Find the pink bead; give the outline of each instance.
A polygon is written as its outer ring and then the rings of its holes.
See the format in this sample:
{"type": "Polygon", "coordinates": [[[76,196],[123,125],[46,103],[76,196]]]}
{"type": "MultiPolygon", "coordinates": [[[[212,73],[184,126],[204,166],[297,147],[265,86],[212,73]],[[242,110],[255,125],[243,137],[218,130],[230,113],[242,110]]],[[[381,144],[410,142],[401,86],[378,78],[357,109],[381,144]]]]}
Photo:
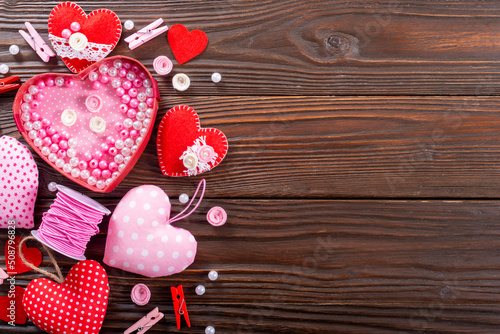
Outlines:
{"type": "Polygon", "coordinates": [[[127,112],[127,116],[130,118],[135,118],[137,113],[135,109],[129,109],[127,112]]]}
{"type": "Polygon", "coordinates": [[[123,68],[121,68],[118,72],[118,76],[123,78],[124,77],[127,75],[127,70],[123,68]]]}
{"type": "Polygon", "coordinates": [[[37,99],[35,100],[42,101],[45,99],[45,94],[43,92],[38,92],[40,93],[37,93],[35,98],[37,99]]]}
{"type": "MultiPolygon", "coordinates": [[[[145,72],[141,72],[140,74],[139,72],[139,78],[144,79],[148,78],[147,77],[147,74],[145,72]]],[[[142,86],[142,81],[141,84],[142,86]]]]}
{"type": "Polygon", "coordinates": [[[139,137],[139,132],[136,130],[134,129],[130,131],[130,138],[135,139],[139,137]]]}
{"type": "Polygon", "coordinates": [[[121,87],[118,87],[115,92],[116,92],[116,95],[120,97],[124,95],[125,93],[125,89],[121,87]]]}
{"type": "Polygon", "coordinates": [[[65,140],[61,140],[59,143],[59,147],[64,150],[68,149],[69,145],[68,147],[68,142],[65,140]]]}
{"type": "Polygon", "coordinates": [[[114,172],[114,171],[118,170],[118,164],[115,162],[110,162],[108,167],[110,171],[114,172]]]}
{"type": "Polygon", "coordinates": [[[55,128],[51,126],[49,126],[46,131],[48,132],[46,133],[50,136],[54,135],[56,132],[55,128]]]}
{"type": "Polygon", "coordinates": [[[110,147],[108,151],[108,153],[112,156],[114,156],[118,154],[118,150],[117,148],[113,146],[114,147],[110,147]]]}
{"type": "Polygon", "coordinates": [[[64,29],[61,34],[63,38],[68,39],[69,39],[72,33],[69,29],[64,29]]]}
{"type": "Polygon", "coordinates": [[[101,74],[100,81],[103,84],[105,84],[109,82],[109,77],[107,75],[103,74],[102,76],[101,74]]]}
{"type": "Polygon", "coordinates": [[[122,84],[122,87],[126,90],[128,90],[132,88],[132,82],[131,82],[127,80],[128,81],[124,81],[122,84]]]}
{"type": "Polygon", "coordinates": [[[38,131],[38,137],[43,139],[44,138],[47,136],[46,131],[42,129],[38,131]]]}
{"type": "Polygon", "coordinates": [[[61,140],[61,136],[57,133],[55,133],[51,138],[53,143],[59,143],[61,140]]]}
{"type": "Polygon", "coordinates": [[[135,80],[134,78],[133,84],[136,88],[140,88],[142,85],[142,80],[137,78],[135,80]]]}
{"type": "Polygon", "coordinates": [[[125,69],[129,69],[131,67],[131,63],[125,61],[124,63],[123,61],[123,66],[125,69]]]}
{"type": "Polygon", "coordinates": [[[99,90],[101,87],[101,83],[98,81],[94,81],[92,84],[92,88],[95,90],[99,90]]]}
{"type": "Polygon", "coordinates": [[[101,151],[95,151],[92,155],[93,159],[97,159],[98,160],[102,159],[103,155],[101,151]]]}
{"type": "Polygon", "coordinates": [[[109,145],[105,143],[102,143],[100,146],[101,152],[106,153],[109,149],[109,145]]]}
{"type": "Polygon", "coordinates": [[[37,100],[32,100],[30,104],[32,109],[38,109],[38,108],[40,104],[37,100]]]}
{"type": "Polygon", "coordinates": [[[118,132],[119,131],[123,130],[124,127],[122,123],[120,122],[116,122],[115,124],[115,128],[118,132]]]}
{"type": "Polygon", "coordinates": [[[42,89],[46,87],[46,86],[45,82],[41,79],[39,79],[36,84],[38,88],[42,89]]]}
{"type": "Polygon", "coordinates": [[[129,103],[132,108],[137,108],[139,104],[139,101],[138,100],[134,98],[135,99],[131,99],[129,103]]]}
{"type": "Polygon", "coordinates": [[[99,168],[102,170],[104,170],[108,168],[108,164],[105,160],[101,160],[99,163],[99,168]]]}
{"type": "Polygon", "coordinates": [[[92,175],[95,177],[100,177],[102,173],[100,169],[97,168],[92,171],[92,175]]]}
{"type": "Polygon", "coordinates": [[[66,79],[65,83],[66,87],[71,88],[75,87],[76,85],[75,80],[71,78],[67,78],[69,79],[66,79]]]}
{"type": "Polygon", "coordinates": [[[106,144],[111,145],[109,146],[114,145],[115,141],[115,140],[112,136],[108,136],[106,139],[106,144]]]}
{"type": "Polygon", "coordinates": [[[124,103],[129,103],[131,99],[130,96],[125,94],[126,95],[124,95],[121,97],[121,101],[124,103]]]}
{"type": "Polygon", "coordinates": [[[81,27],[79,23],[77,22],[72,22],[70,26],[70,29],[75,32],[76,32],[80,31],[81,27]]]}
{"type": "Polygon", "coordinates": [[[98,166],[98,161],[97,159],[94,159],[90,160],[89,164],[90,168],[97,168],[98,166]]]}
{"type": "Polygon", "coordinates": [[[36,112],[33,112],[31,115],[31,119],[32,121],[36,121],[40,120],[41,116],[36,112]]]}
{"type": "Polygon", "coordinates": [[[92,160],[92,156],[90,152],[85,152],[83,156],[84,160],[88,162],[91,160],[92,160]]]}
{"type": "Polygon", "coordinates": [[[138,94],[138,90],[136,88],[132,88],[128,91],[128,95],[133,98],[137,96],[138,94]]]}
{"type": "Polygon", "coordinates": [[[125,139],[129,137],[129,131],[125,129],[120,132],[120,137],[123,139],[125,139]]]}
{"type": "Polygon", "coordinates": [[[51,125],[51,121],[48,119],[44,118],[42,121],[42,126],[45,127],[49,127],[51,125]]]}
{"type": "Polygon", "coordinates": [[[58,145],[54,143],[55,144],[51,144],[50,149],[51,152],[55,153],[59,151],[59,147],[58,145]]]}
{"type": "Polygon", "coordinates": [[[55,85],[55,82],[53,78],[51,77],[47,77],[49,78],[45,79],[45,82],[46,86],[51,87],[55,85]]]}
{"type": "Polygon", "coordinates": [[[83,170],[87,169],[88,165],[88,163],[82,160],[80,161],[79,161],[78,165],[79,169],[83,170]]]}
{"type": "Polygon", "coordinates": [[[70,136],[68,132],[69,131],[63,130],[61,133],[61,137],[64,139],[68,140],[70,137],[70,136]]]}
{"type": "Polygon", "coordinates": [[[146,101],[147,106],[151,108],[152,108],[154,103],[154,99],[152,98],[148,98],[146,101]]]}
{"type": "Polygon", "coordinates": [[[66,151],[62,149],[60,149],[57,153],[58,157],[64,159],[66,156],[66,151]]]}
{"type": "Polygon", "coordinates": [[[110,178],[112,174],[110,170],[106,169],[107,170],[103,170],[102,173],[102,177],[108,179],[106,178],[110,178]]]}
{"type": "Polygon", "coordinates": [[[134,73],[137,73],[139,71],[139,67],[137,65],[133,65],[131,69],[134,73]]]}
{"type": "Polygon", "coordinates": [[[124,114],[127,112],[128,108],[129,107],[125,104],[121,104],[119,107],[121,113],[124,114]]]}
{"type": "Polygon", "coordinates": [[[50,146],[52,143],[51,139],[49,138],[51,137],[45,137],[42,142],[43,146],[50,146]]]}

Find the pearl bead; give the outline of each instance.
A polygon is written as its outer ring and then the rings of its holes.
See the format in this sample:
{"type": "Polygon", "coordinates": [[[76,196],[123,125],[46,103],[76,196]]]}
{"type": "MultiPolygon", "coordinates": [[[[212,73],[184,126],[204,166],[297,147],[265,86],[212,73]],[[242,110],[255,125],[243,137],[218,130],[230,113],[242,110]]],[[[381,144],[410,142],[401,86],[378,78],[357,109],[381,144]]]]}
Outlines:
{"type": "Polygon", "coordinates": [[[76,147],[77,143],[77,140],[75,138],[72,138],[68,139],[68,146],[72,148],[76,147]]]}
{"type": "Polygon", "coordinates": [[[141,121],[145,119],[146,118],[146,114],[142,111],[141,111],[137,113],[136,116],[137,120],[141,121]]]}
{"type": "Polygon", "coordinates": [[[123,129],[120,133],[120,137],[123,139],[124,139],[128,138],[130,134],[129,131],[124,129],[124,131],[123,129]]]}
{"type": "Polygon", "coordinates": [[[24,122],[24,129],[28,131],[32,130],[33,126],[34,125],[30,122],[26,122],[25,124],[24,122]]]}
{"type": "Polygon", "coordinates": [[[72,33],[71,30],[67,29],[64,29],[61,34],[63,38],[68,39],[69,39],[72,33]]]}
{"type": "Polygon", "coordinates": [[[188,202],[189,200],[189,196],[186,194],[182,194],[179,196],[179,200],[181,204],[182,203],[184,204],[188,202]]]}
{"type": "Polygon", "coordinates": [[[144,79],[148,78],[147,77],[147,74],[144,72],[140,72],[139,74],[139,78],[144,79]]]}
{"type": "Polygon", "coordinates": [[[31,107],[29,103],[22,103],[21,105],[21,109],[23,112],[27,112],[31,111],[31,107]]]}
{"type": "Polygon", "coordinates": [[[101,87],[101,83],[98,81],[94,81],[92,84],[92,88],[95,90],[99,90],[101,87]]]}
{"type": "Polygon", "coordinates": [[[133,108],[137,108],[139,104],[139,101],[136,99],[134,98],[129,101],[131,102],[129,102],[131,107],[133,108]]]}
{"type": "Polygon", "coordinates": [[[97,181],[95,177],[91,176],[90,176],[87,181],[88,184],[91,185],[95,185],[97,181]]]}
{"type": "MultiPolygon", "coordinates": [[[[142,128],[140,131],[140,135],[143,136],[145,136],[147,134],[148,130],[147,128],[142,128]]],[[[145,124],[146,119],[144,122],[144,126],[145,124]]]]}
{"type": "Polygon", "coordinates": [[[96,187],[99,189],[104,189],[105,185],[105,182],[101,180],[99,180],[98,182],[97,180],[96,187]]]}
{"type": "Polygon", "coordinates": [[[124,120],[123,123],[123,124],[125,128],[129,128],[132,127],[134,122],[133,123],[132,119],[128,118],[124,120]]]}
{"type": "Polygon", "coordinates": [[[134,27],[134,22],[130,20],[127,20],[126,22],[125,20],[124,27],[127,30],[132,30],[134,27]]]}
{"type": "Polygon", "coordinates": [[[56,134],[52,135],[51,139],[53,143],[59,143],[61,140],[61,136],[59,134],[55,133],[56,134]]]}
{"type": "Polygon", "coordinates": [[[44,146],[50,146],[51,144],[52,143],[50,138],[48,137],[43,138],[43,142],[42,140],[44,146]]]}
{"type": "Polygon", "coordinates": [[[143,79],[143,86],[147,88],[150,88],[151,86],[151,81],[149,79],[145,79],[144,81],[143,79]]]}
{"type": "Polygon", "coordinates": [[[80,174],[80,177],[85,180],[86,179],[88,179],[90,175],[90,172],[87,170],[82,170],[80,174]]]}
{"type": "Polygon", "coordinates": [[[98,73],[96,72],[91,72],[88,77],[91,82],[92,80],[92,82],[97,80],[99,77],[98,73]]]}
{"type": "Polygon", "coordinates": [[[61,77],[56,77],[55,81],[55,85],[58,87],[62,87],[64,84],[64,79],[61,77]]]}
{"type": "Polygon", "coordinates": [[[121,154],[125,156],[126,157],[128,157],[131,153],[131,152],[130,148],[126,147],[125,147],[121,150],[121,154]]]}
{"type": "Polygon", "coordinates": [[[43,129],[42,128],[42,122],[38,121],[34,121],[36,122],[33,122],[33,129],[38,131],[39,130],[43,129]]]}
{"type": "Polygon", "coordinates": [[[118,71],[118,76],[122,78],[126,77],[127,73],[126,69],[122,68],[118,71]]]}
{"type": "Polygon", "coordinates": [[[211,281],[213,281],[217,280],[218,276],[218,275],[217,271],[213,271],[213,270],[209,272],[208,277],[211,281]]]}
{"type": "Polygon", "coordinates": [[[38,147],[42,146],[42,139],[40,138],[36,138],[35,140],[34,138],[34,142],[33,140],[35,146],[38,147]]]}
{"type": "Polygon", "coordinates": [[[129,62],[125,61],[124,63],[123,61],[123,67],[126,69],[130,69],[131,65],[129,62]]]}
{"type": "Polygon", "coordinates": [[[37,138],[37,131],[35,130],[30,130],[28,134],[31,139],[33,139],[37,138]]]}
{"type": "Polygon", "coordinates": [[[118,154],[114,157],[114,161],[118,164],[122,163],[124,158],[123,155],[119,154],[118,154]]]}
{"type": "Polygon", "coordinates": [[[121,85],[121,79],[117,78],[114,78],[111,82],[112,87],[115,88],[119,88],[121,85]]]}
{"type": "Polygon", "coordinates": [[[148,117],[152,117],[153,113],[153,109],[149,108],[146,110],[146,116],[148,117]]]}
{"type": "Polygon", "coordinates": [[[137,139],[135,138],[139,137],[139,135],[138,131],[135,130],[131,130],[129,134],[130,138],[133,139],[137,139]]]}
{"type": "Polygon", "coordinates": [[[31,85],[28,89],[29,93],[33,95],[37,94],[39,90],[37,86],[33,85],[31,85]]]}
{"type": "Polygon", "coordinates": [[[36,96],[36,99],[40,101],[43,101],[45,98],[45,94],[43,92],[39,92],[36,96]]]}
{"type": "Polygon", "coordinates": [[[205,329],[205,334],[214,334],[215,332],[215,328],[212,326],[207,326],[205,329]]]}
{"type": "Polygon", "coordinates": [[[68,163],[67,163],[63,165],[63,171],[67,173],[70,173],[72,169],[72,166],[68,163]]]}
{"type": "Polygon", "coordinates": [[[108,70],[108,75],[112,77],[115,77],[117,74],[118,70],[114,67],[110,67],[108,70]]]}
{"type": "Polygon", "coordinates": [[[77,22],[72,22],[70,26],[70,29],[75,32],[76,32],[80,31],[81,27],[79,23],[77,22]]]}
{"type": "Polygon", "coordinates": [[[118,151],[119,150],[115,147],[110,147],[108,151],[108,154],[112,156],[113,156],[117,155],[118,151]]]}
{"type": "Polygon", "coordinates": [[[143,122],[143,126],[145,127],[148,127],[150,125],[151,119],[147,118],[149,119],[145,119],[143,122]]]}
{"type": "Polygon", "coordinates": [[[0,67],[0,73],[3,74],[7,74],[9,71],[9,66],[6,64],[1,64],[0,67]]]}
{"type": "Polygon", "coordinates": [[[125,89],[121,87],[117,87],[119,88],[116,88],[115,92],[118,97],[123,97],[125,93],[125,89]]]}
{"type": "Polygon", "coordinates": [[[99,163],[99,165],[98,165],[101,170],[104,170],[108,168],[108,164],[105,160],[101,160],[99,163]]]}
{"type": "Polygon", "coordinates": [[[28,113],[30,112],[23,112],[21,115],[21,119],[25,122],[29,121],[31,117],[32,116],[28,113]]]}
{"type": "Polygon", "coordinates": [[[47,135],[45,130],[41,129],[38,131],[38,137],[43,138],[45,138],[47,135]]]}
{"type": "Polygon", "coordinates": [[[115,162],[110,162],[108,166],[109,170],[113,172],[117,170],[118,170],[118,164],[115,162]]]}
{"type": "Polygon", "coordinates": [[[144,137],[138,137],[136,140],[136,144],[138,145],[142,142],[143,138],[144,137]]]}
{"type": "Polygon", "coordinates": [[[121,150],[121,149],[125,147],[125,145],[123,141],[122,140],[118,140],[115,142],[115,146],[116,148],[121,150]]]}
{"type": "Polygon", "coordinates": [[[212,74],[211,78],[214,83],[219,83],[221,80],[221,74],[216,72],[212,74]]]}
{"type": "Polygon", "coordinates": [[[48,190],[52,192],[58,191],[57,190],[57,186],[56,182],[50,182],[48,185],[48,190]]]}
{"type": "Polygon", "coordinates": [[[137,78],[133,80],[133,85],[137,88],[143,87],[142,86],[143,84],[141,79],[137,78]]]}
{"type": "Polygon", "coordinates": [[[196,294],[201,296],[202,295],[206,292],[206,290],[204,286],[202,285],[198,285],[195,290],[196,294]]]}
{"type": "Polygon", "coordinates": [[[133,65],[131,68],[132,72],[136,73],[139,72],[139,67],[137,65],[133,65]]]}
{"type": "Polygon", "coordinates": [[[97,178],[101,176],[102,172],[99,168],[97,168],[92,171],[92,175],[97,178]]]}
{"type": "Polygon", "coordinates": [[[92,160],[92,156],[90,152],[85,152],[83,156],[84,160],[88,162],[91,160],[92,160]]]}
{"type": "Polygon", "coordinates": [[[100,78],[100,82],[103,84],[107,84],[109,81],[109,77],[106,75],[102,75],[100,78]]]}
{"type": "Polygon", "coordinates": [[[106,169],[107,170],[103,170],[102,173],[102,177],[106,179],[110,178],[111,176],[111,171],[106,169]]]}
{"type": "Polygon", "coordinates": [[[68,149],[68,144],[66,140],[61,140],[57,143],[59,143],[59,146],[60,148],[65,150],[68,149]]]}
{"type": "Polygon", "coordinates": [[[116,59],[113,63],[114,67],[118,69],[120,69],[121,68],[123,64],[121,60],[120,59],[116,59]]]}
{"type": "Polygon", "coordinates": [[[115,141],[115,140],[112,136],[108,136],[106,139],[106,144],[110,145],[114,145],[115,141]]]}
{"type": "Polygon", "coordinates": [[[142,102],[146,101],[147,97],[145,93],[143,92],[142,92],[137,95],[137,99],[141,102],[142,102]]]}
{"type": "Polygon", "coordinates": [[[138,109],[143,112],[144,111],[146,111],[148,107],[148,105],[146,103],[142,102],[140,102],[138,106],[138,109]]]}
{"type": "Polygon", "coordinates": [[[51,136],[55,134],[56,132],[55,128],[51,126],[50,126],[48,127],[47,127],[46,131],[49,136],[51,136]]]}
{"type": "Polygon", "coordinates": [[[76,83],[75,82],[72,78],[69,78],[65,81],[66,87],[71,88],[75,87],[76,83]]]}
{"type": "Polygon", "coordinates": [[[52,145],[51,143],[50,150],[51,152],[55,153],[59,150],[59,146],[57,144],[53,143],[52,145]]]}
{"type": "Polygon", "coordinates": [[[95,151],[92,155],[94,159],[100,160],[101,158],[102,160],[103,155],[104,154],[100,151],[95,151]]]}
{"type": "Polygon", "coordinates": [[[45,79],[45,82],[46,86],[51,87],[53,87],[55,84],[55,82],[53,78],[51,77],[47,77],[49,78],[45,79]]]}
{"type": "Polygon", "coordinates": [[[122,83],[122,87],[127,90],[131,89],[132,87],[132,82],[127,80],[122,83]]]}
{"type": "Polygon", "coordinates": [[[107,152],[109,149],[109,145],[105,143],[101,143],[100,148],[103,153],[107,152]]]}
{"type": "Polygon", "coordinates": [[[124,163],[126,164],[130,161],[131,157],[128,156],[124,158],[124,163]]]}
{"type": "Polygon", "coordinates": [[[116,122],[115,125],[115,130],[120,131],[123,129],[123,124],[120,122],[116,122]]]}
{"type": "Polygon", "coordinates": [[[131,99],[129,95],[125,94],[126,95],[121,96],[121,99],[122,103],[126,103],[126,104],[130,102],[131,99]]]}
{"type": "Polygon", "coordinates": [[[20,50],[18,46],[16,45],[12,45],[9,47],[9,51],[12,55],[16,55],[18,54],[20,50]]]}
{"type": "Polygon", "coordinates": [[[75,157],[77,153],[75,149],[71,148],[67,150],[67,153],[68,157],[73,158],[71,157],[75,157]]]}
{"type": "Polygon", "coordinates": [[[42,121],[42,125],[45,127],[49,127],[51,125],[51,121],[48,119],[44,118],[42,121]]]}
{"type": "Polygon", "coordinates": [[[142,122],[138,121],[134,121],[136,122],[133,122],[133,126],[135,130],[140,130],[143,126],[142,122]]]}
{"type": "Polygon", "coordinates": [[[29,93],[27,93],[23,95],[23,100],[27,102],[31,102],[33,100],[33,96],[29,93]]]}
{"type": "Polygon", "coordinates": [[[67,155],[65,150],[64,149],[60,149],[57,153],[58,157],[62,159],[64,159],[66,156],[67,155]]]}
{"type": "Polygon", "coordinates": [[[123,164],[120,164],[119,166],[119,170],[118,168],[119,172],[123,171],[123,170],[126,166],[124,162],[123,164]]]}
{"type": "Polygon", "coordinates": [[[112,178],[114,179],[118,177],[119,176],[119,172],[115,171],[117,172],[113,172],[112,174],[112,178]]]}
{"type": "Polygon", "coordinates": [[[78,165],[79,161],[80,160],[76,157],[72,157],[69,161],[69,162],[71,166],[76,167],[78,165]]]}
{"type": "Polygon", "coordinates": [[[126,77],[128,77],[126,78],[130,81],[134,81],[132,80],[136,79],[136,74],[133,72],[128,72],[126,77]]]}
{"type": "Polygon", "coordinates": [[[30,105],[32,109],[38,109],[39,105],[40,105],[38,101],[36,100],[34,100],[30,102],[30,105]]]}
{"type": "Polygon", "coordinates": [[[87,169],[88,165],[89,164],[85,161],[81,160],[80,162],[79,160],[78,167],[82,170],[83,170],[87,169]]]}
{"type": "Polygon", "coordinates": [[[133,98],[135,98],[138,94],[138,90],[136,88],[132,88],[128,91],[128,95],[133,98]]]}
{"type": "Polygon", "coordinates": [[[112,183],[113,179],[111,178],[107,178],[105,182],[106,185],[110,185],[112,183]]]}
{"type": "Polygon", "coordinates": [[[41,79],[39,79],[36,84],[39,89],[42,89],[46,87],[46,86],[45,82],[41,79]]]}
{"type": "Polygon", "coordinates": [[[131,138],[127,138],[124,142],[126,147],[130,147],[129,148],[133,146],[134,144],[134,140],[131,138]]]}
{"type": "Polygon", "coordinates": [[[80,175],[80,169],[76,168],[73,168],[71,171],[72,178],[73,177],[78,178],[80,175]]]}
{"type": "Polygon", "coordinates": [[[45,147],[42,147],[41,151],[44,156],[46,156],[50,154],[50,149],[48,147],[44,146],[45,147]]]}
{"type": "Polygon", "coordinates": [[[98,160],[96,159],[92,159],[89,163],[90,168],[97,168],[98,166],[98,160]]]}
{"type": "Polygon", "coordinates": [[[103,74],[107,73],[108,69],[108,66],[104,64],[102,64],[101,66],[100,64],[99,71],[102,75],[103,74]]]}
{"type": "Polygon", "coordinates": [[[62,158],[60,158],[56,160],[55,164],[58,168],[62,168],[65,162],[64,161],[62,158]]]}
{"type": "Polygon", "coordinates": [[[134,109],[129,109],[127,112],[127,116],[132,119],[133,118],[135,118],[137,114],[136,110],[134,109]]]}

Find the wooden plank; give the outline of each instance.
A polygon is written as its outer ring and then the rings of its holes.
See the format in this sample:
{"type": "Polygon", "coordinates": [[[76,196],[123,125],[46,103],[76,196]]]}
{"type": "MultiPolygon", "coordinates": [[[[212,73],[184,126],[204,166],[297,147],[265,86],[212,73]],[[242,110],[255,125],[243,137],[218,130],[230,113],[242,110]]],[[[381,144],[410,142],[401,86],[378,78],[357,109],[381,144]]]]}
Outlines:
{"type": "MultiPolygon", "coordinates": [[[[208,180],[208,197],[339,198],[382,197],[387,198],[500,198],[500,98],[496,97],[220,97],[184,97],[163,99],[156,124],[169,108],[177,104],[189,104],[199,112],[202,126],[219,128],[228,136],[230,149],[225,161],[211,172],[200,175],[208,180]]],[[[121,197],[132,187],[147,183],[161,185],[177,196],[182,193],[191,194],[200,178],[164,178],[156,161],[156,128],[150,143],[137,164],[120,186],[110,194],[98,195],[73,184],[38,158],[41,185],[40,196],[51,197],[46,185],[51,181],[66,184],[94,197],[121,197]]],[[[9,110],[11,101],[4,99],[0,104],[0,133],[20,138],[9,110]]]]}
{"type": "MultiPolygon", "coordinates": [[[[148,5],[122,1],[78,1],[87,12],[103,7],[115,10],[122,20],[133,19],[137,28],[152,22],[151,13],[163,18],[170,25],[183,22],[189,29],[201,29],[207,33],[210,41],[208,48],[200,57],[181,66],[176,66],[174,72],[184,72],[191,77],[192,87],[184,93],[175,92],[171,86],[171,76],[159,77],[161,93],[175,96],[200,95],[384,95],[439,95],[443,94],[464,95],[497,95],[500,88],[500,70],[498,64],[500,37],[500,3],[494,0],[472,1],[437,2],[406,1],[402,3],[391,0],[381,1],[246,1],[148,1],[148,5]],[[217,86],[211,82],[210,76],[213,71],[221,72],[223,79],[217,86]]],[[[47,64],[42,63],[17,32],[27,19],[47,37],[47,20],[53,4],[42,1],[29,1],[5,0],[0,17],[1,42],[0,47],[5,50],[13,43],[20,44],[21,52],[17,57],[6,55],[3,59],[12,69],[11,73],[21,76],[24,81],[33,75],[50,71],[68,72],[61,60],[54,58],[47,64]]],[[[126,43],[120,42],[113,55],[121,54],[137,58],[152,70],[152,60],[159,55],[173,56],[166,39],[164,35],[133,51],[128,50],[126,43]]],[[[124,32],[125,37],[132,32],[124,32]]]]}
{"type": "MultiPolygon", "coordinates": [[[[206,325],[214,325],[220,333],[319,332],[357,333],[362,332],[393,333],[416,333],[420,330],[436,333],[492,333],[498,329],[500,305],[497,293],[500,285],[498,201],[395,201],[371,200],[264,200],[219,199],[205,201],[195,214],[175,225],[191,231],[198,241],[198,253],[195,263],[183,273],[169,277],[148,279],[106,266],[111,286],[110,302],[103,333],[119,333],[152,308],[158,306],[167,313],[167,320],[154,329],[158,332],[175,329],[168,287],[180,282],[184,285],[193,329],[201,332],[206,325]],[[139,282],[146,283],[152,291],[152,301],[147,306],[139,307],[131,303],[129,295],[131,288],[139,282]],[[224,227],[217,228],[205,223],[204,214],[213,205],[221,205],[227,210],[229,219],[224,227]],[[204,296],[196,296],[193,288],[202,283],[208,290],[204,296]],[[208,271],[213,269],[219,271],[219,279],[211,283],[207,278],[208,271]]],[[[101,232],[90,241],[86,256],[102,261],[107,228],[107,217],[101,227],[101,232]]],[[[37,224],[50,204],[51,200],[38,200],[36,214],[37,224]]],[[[25,286],[39,275],[34,272],[17,276],[17,285],[25,286]]],[[[57,254],[58,262],[66,273],[75,262],[57,254]]],[[[37,333],[36,329],[30,325],[16,327],[20,332],[37,333]]],[[[112,210],[119,200],[102,199],[102,203],[112,210]]],[[[51,264],[46,254],[42,266],[48,270],[51,264]]],[[[174,200],[173,212],[179,211],[183,206],[174,200]]],[[[8,288],[6,284],[0,286],[0,295],[5,294],[8,288]]],[[[6,241],[6,234],[1,234],[0,245],[6,241]]],[[[0,325],[0,330],[9,329],[7,325],[0,325]]],[[[4,260],[0,258],[0,266],[4,266],[4,260]]]]}

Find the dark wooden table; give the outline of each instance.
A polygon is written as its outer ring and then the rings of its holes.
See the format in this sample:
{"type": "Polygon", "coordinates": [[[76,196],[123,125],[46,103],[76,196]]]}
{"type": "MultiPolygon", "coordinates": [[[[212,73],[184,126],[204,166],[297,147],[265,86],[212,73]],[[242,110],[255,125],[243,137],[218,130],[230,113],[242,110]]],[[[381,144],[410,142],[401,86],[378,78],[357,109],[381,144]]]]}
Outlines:
{"type": "MultiPolygon", "coordinates": [[[[185,103],[197,109],[203,127],[218,127],[228,136],[230,149],[225,161],[213,171],[202,175],[208,182],[207,198],[195,215],[177,224],[192,231],[200,245],[195,263],[181,274],[152,280],[106,266],[112,291],[102,333],[120,333],[157,305],[167,318],[148,332],[202,333],[209,324],[219,333],[500,333],[500,61],[500,2],[492,0],[462,1],[284,1],[215,0],[203,1],[78,1],[87,12],[103,7],[116,11],[123,22],[131,18],[139,28],[161,16],[169,25],[178,23],[207,32],[210,46],[199,58],[173,69],[190,75],[192,87],[182,94],[171,89],[171,75],[158,78],[162,98],[156,126],[169,107],[185,103]],[[184,284],[192,328],[175,329],[169,285],[184,284]],[[140,281],[151,287],[153,298],[147,306],[137,307],[129,298],[131,287],[140,281]],[[204,219],[207,210],[216,204],[225,208],[230,218],[222,228],[211,227],[204,219]],[[214,85],[209,78],[214,71],[222,73],[222,83],[214,85]],[[210,283],[206,275],[212,269],[219,271],[219,280],[210,283]],[[197,284],[205,284],[207,293],[198,297],[193,290],[197,284]]],[[[48,15],[57,2],[0,0],[0,60],[24,80],[47,71],[68,72],[60,59],[53,58],[48,64],[43,63],[17,33],[27,19],[46,37],[48,15]],[[14,57],[7,52],[10,44],[19,44],[22,53],[14,57]]],[[[173,199],[173,212],[182,209],[176,198],[182,193],[191,193],[200,178],[170,178],[162,176],[156,156],[156,132],[134,169],[114,192],[95,194],[67,180],[37,157],[40,173],[40,187],[36,213],[36,224],[55,197],[46,188],[50,180],[73,187],[113,209],[128,189],[144,184],[157,184],[173,199]]],[[[112,54],[136,57],[152,71],[152,60],[159,55],[173,56],[164,35],[131,52],[122,40],[112,54]]],[[[17,130],[12,115],[13,93],[0,97],[0,135],[10,135],[24,142],[17,130]]],[[[108,221],[90,242],[87,257],[102,261],[108,221]]],[[[38,333],[30,321],[24,326],[0,325],[0,332],[38,333]]],[[[32,272],[17,277],[22,287],[41,275],[32,272]]],[[[65,274],[75,262],[60,255],[57,259],[65,274]]],[[[54,271],[46,254],[42,267],[54,271]]],[[[7,290],[5,283],[0,289],[3,295],[7,290]]]]}

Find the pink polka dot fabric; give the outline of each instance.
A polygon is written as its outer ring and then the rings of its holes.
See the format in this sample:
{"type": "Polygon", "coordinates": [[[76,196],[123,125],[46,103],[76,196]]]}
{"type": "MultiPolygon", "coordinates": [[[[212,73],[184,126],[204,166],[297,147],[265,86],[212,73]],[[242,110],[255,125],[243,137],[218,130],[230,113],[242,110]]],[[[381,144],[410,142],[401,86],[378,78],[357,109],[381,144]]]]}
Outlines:
{"type": "Polygon", "coordinates": [[[0,137],[0,228],[7,228],[9,221],[14,220],[17,228],[23,228],[30,229],[34,227],[34,209],[38,188],[38,170],[35,162],[28,148],[23,145],[14,138],[7,136],[0,137]]]}
{"type": "Polygon", "coordinates": [[[51,334],[70,334],[79,333],[96,334],[100,331],[105,315],[108,303],[109,289],[107,274],[103,267],[97,261],[85,260],[79,262],[73,266],[62,284],[55,283],[45,278],[35,279],[31,281],[25,291],[23,299],[23,306],[30,320],[40,329],[51,334]]]}
{"type": "Polygon", "coordinates": [[[151,185],[143,185],[129,191],[122,199],[115,210],[110,220],[104,258],[106,264],[126,271],[150,277],[168,276],[182,271],[194,262],[198,243],[189,231],[172,226],[168,221],[170,217],[171,205],[168,197],[161,188],[151,185]]]}

